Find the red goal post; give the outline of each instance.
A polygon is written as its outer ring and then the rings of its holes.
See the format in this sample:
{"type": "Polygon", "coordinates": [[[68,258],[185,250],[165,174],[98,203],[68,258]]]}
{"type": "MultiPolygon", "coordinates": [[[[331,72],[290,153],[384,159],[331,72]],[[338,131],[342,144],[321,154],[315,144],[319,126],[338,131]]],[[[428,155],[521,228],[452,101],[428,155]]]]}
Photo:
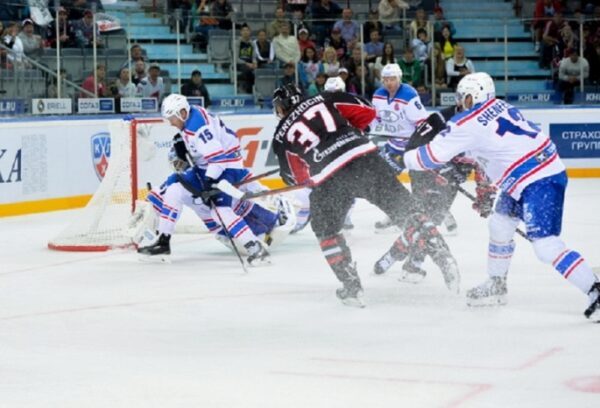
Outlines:
{"type": "Polygon", "coordinates": [[[107,171],[99,186],[86,206],[77,213],[66,228],[48,242],[48,247],[53,250],[83,252],[88,251],[102,251],[133,246],[129,222],[136,207],[136,201],[145,198],[147,193],[146,184],[160,185],[171,172],[167,157],[168,151],[172,144],[172,138],[176,131],[165,120],[157,118],[139,118],[129,121],[119,120],[109,121],[110,143],[110,156],[107,171]]]}

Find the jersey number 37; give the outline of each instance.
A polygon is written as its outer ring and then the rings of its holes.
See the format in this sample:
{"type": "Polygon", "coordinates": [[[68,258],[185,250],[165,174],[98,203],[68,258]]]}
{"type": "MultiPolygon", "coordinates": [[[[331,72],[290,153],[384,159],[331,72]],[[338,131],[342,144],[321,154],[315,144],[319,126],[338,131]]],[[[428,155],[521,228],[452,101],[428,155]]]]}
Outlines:
{"type": "Polygon", "coordinates": [[[318,115],[323,122],[326,130],[330,133],[336,131],[337,129],[334,118],[327,108],[323,103],[320,103],[308,109],[301,117],[301,119],[296,121],[287,131],[286,136],[288,142],[302,145],[305,149],[305,153],[312,149],[320,143],[320,137],[312,131],[307,122],[313,119],[318,115]]]}

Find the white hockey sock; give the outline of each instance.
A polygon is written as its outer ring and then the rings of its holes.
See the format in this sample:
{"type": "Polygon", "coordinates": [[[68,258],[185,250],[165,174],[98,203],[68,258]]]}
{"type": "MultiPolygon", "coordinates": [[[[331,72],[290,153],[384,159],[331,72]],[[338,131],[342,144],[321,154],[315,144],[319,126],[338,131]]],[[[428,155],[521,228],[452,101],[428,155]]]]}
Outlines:
{"type": "Polygon", "coordinates": [[[578,252],[566,249],[552,262],[553,267],[566,279],[587,295],[591,287],[597,280],[589,265],[578,252]]]}
{"type": "Polygon", "coordinates": [[[507,274],[514,251],[515,247],[514,239],[508,242],[498,242],[490,240],[488,248],[488,262],[487,267],[488,275],[492,277],[503,277],[507,274]]]}
{"type": "Polygon", "coordinates": [[[563,241],[557,235],[544,238],[533,241],[534,249],[538,257],[542,262],[549,263],[567,280],[587,295],[591,287],[597,280],[597,279],[590,267],[584,259],[578,252],[568,249],[563,241]]]}
{"type": "Polygon", "coordinates": [[[519,223],[519,219],[494,212],[490,217],[488,226],[490,235],[488,250],[488,255],[487,272],[490,277],[506,277],[514,251],[515,245],[513,238],[515,231],[519,223]]]}
{"type": "Polygon", "coordinates": [[[183,202],[182,198],[184,193],[183,188],[180,184],[176,183],[169,186],[161,198],[163,199],[161,212],[159,217],[158,230],[159,233],[164,234],[171,235],[173,232],[178,219],[181,213],[183,202]]]}

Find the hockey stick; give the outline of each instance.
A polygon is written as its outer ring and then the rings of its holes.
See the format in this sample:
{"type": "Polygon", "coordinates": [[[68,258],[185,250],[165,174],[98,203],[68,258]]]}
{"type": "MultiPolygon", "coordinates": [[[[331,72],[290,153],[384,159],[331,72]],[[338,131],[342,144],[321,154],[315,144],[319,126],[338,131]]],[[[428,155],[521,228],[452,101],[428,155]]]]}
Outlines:
{"type": "Polygon", "coordinates": [[[278,189],[268,190],[253,193],[249,192],[245,193],[239,190],[229,183],[225,181],[226,182],[220,182],[217,186],[218,190],[212,190],[201,193],[201,197],[209,197],[217,194],[221,192],[225,193],[239,200],[245,200],[258,198],[277,194],[313,186],[308,183],[283,187],[278,189]]]}
{"type": "Polygon", "coordinates": [[[397,139],[401,137],[397,136],[380,134],[369,133],[365,133],[365,135],[369,138],[378,138],[393,139],[397,139]]]}
{"type": "MultiPolygon", "coordinates": [[[[245,264],[240,252],[233,238],[222,219],[215,204],[212,200],[209,200],[211,210],[214,210],[217,216],[219,222],[226,235],[229,240],[236,255],[239,260],[242,267],[244,273],[249,274],[245,264]]],[[[189,165],[194,169],[195,165],[189,154],[190,153],[186,153],[186,157],[189,165]]],[[[204,191],[204,185],[202,180],[200,176],[194,171],[202,189],[204,191]]],[[[181,182],[184,187],[191,191],[193,191],[185,186],[189,183],[182,183],[183,178],[178,176],[179,181],[181,182]]]]}
{"type": "Polygon", "coordinates": [[[240,182],[235,184],[234,186],[237,187],[241,186],[248,183],[253,182],[265,177],[278,173],[281,170],[278,168],[271,170],[251,177],[240,182]]]}

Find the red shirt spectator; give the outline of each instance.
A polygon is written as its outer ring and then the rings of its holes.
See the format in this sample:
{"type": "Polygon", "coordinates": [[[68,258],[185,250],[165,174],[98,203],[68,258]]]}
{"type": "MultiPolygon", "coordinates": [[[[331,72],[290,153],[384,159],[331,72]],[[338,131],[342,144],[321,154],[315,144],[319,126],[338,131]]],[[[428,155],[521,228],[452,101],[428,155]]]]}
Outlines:
{"type": "MultiPolygon", "coordinates": [[[[99,64],[96,69],[97,89],[97,97],[104,97],[105,95],[106,87],[104,83],[106,72],[105,65],[99,64]]],[[[94,92],[94,75],[93,73],[85,79],[81,87],[93,94],[94,92]]],[[[80,97],[83,98],[92,98],[92,96],[82,93],[80,97]]]]}
{"type": "Polygon", "coordinates": [[[301,54],[303,53],[305,49],[311,47],[315,49],[317,48],[315,44],[312,40],[309,39],[309,33],[307,29],[305,28],[301,28],[298,32],[298,41],[300,49],[301,54]]]}

